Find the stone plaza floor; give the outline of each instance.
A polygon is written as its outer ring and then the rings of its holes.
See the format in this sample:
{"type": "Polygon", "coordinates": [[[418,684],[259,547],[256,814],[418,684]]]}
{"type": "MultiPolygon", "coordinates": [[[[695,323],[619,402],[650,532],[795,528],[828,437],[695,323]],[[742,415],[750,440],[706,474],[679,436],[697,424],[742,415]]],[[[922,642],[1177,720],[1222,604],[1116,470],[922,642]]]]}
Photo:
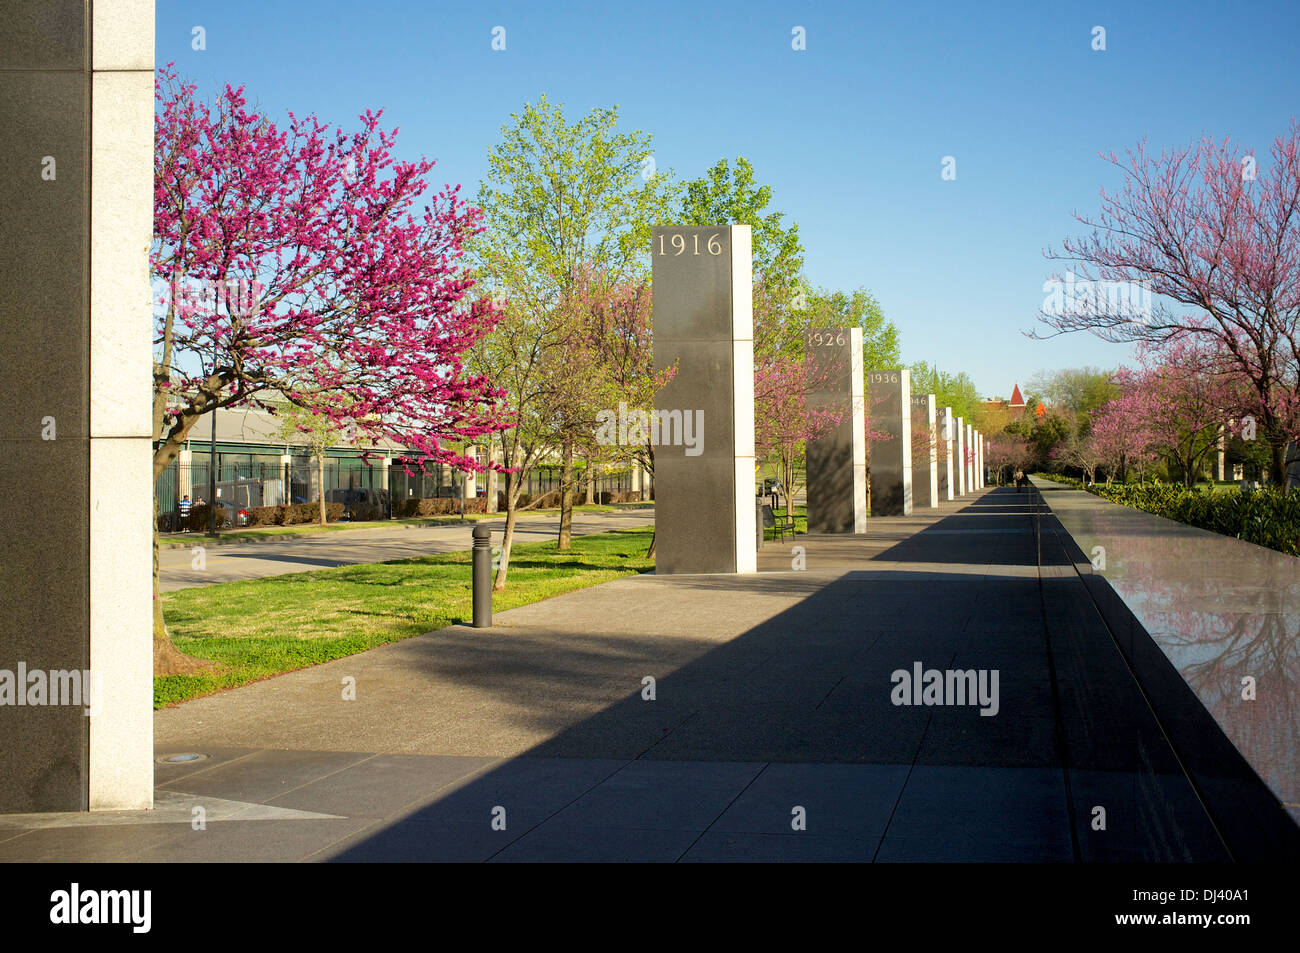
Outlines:
{"type": "Polygon", "coordinates": [[[161,711],[155,717],[156,756],[196,753],[199,761],[157,764],[157,808],[145,814],[0,816],[0,861],[1200,861],[1229,856],[1081,581],[1053,536],[1036,534],[1032,491],[990,488],[909,517],[871,519],[864,536],[804,536],[763,545],[757,574],[631,577],[499,614],[491,631],[456,626],[161,711]],[[900,704],[893,673],[918,671],[997,673],[996,704],[963,704],[900,704]],[[347,679],[355,679],[355,701],[342,699],[347,679]]]}

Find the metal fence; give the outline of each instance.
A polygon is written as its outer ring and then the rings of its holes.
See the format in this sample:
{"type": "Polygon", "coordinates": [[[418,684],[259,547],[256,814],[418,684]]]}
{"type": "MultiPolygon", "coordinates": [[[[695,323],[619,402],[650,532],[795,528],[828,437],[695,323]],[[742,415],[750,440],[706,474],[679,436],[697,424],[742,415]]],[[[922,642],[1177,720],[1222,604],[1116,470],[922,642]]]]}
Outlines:
{"type": "MultiPolygon", "coordinates": [[[[157,480],[154,493],[163,523],[176,518],[181,498],[187,495],[194,505],[209,500],[214,475],[217,501],[236,499],[241,505],[266,506],[320,501],[323,481],[317,464],[312,458],[295,457],[291,463],[279,463],[278,458],[260,459],[248,454],[219,454],[215,474],[205,459],[183,465],[174,461],[157,480]]],[[[432,464],[423,472],[413,465],[410,474],[395,460],[389,467],[387,488],[393,504],[408,499],[463,496],[466,474],[449,466],[432,464]]],[[[361,460],[329,459],[324,466],[323,488],[328,501],[330,491],[342,489],[384,489],[384,466],[378,458],[367,464],[361,460]]],[[[536,496],[558,488],[560,480],[560,467],[539,467],[529,474],[523,492],[536,496]]],[[[630,472],[597,475],[593,486],[599,500],[599,493],[629,492],[633,486],[630,472]]],[[[475,496],[487,496],[487,474],[477,474],[475,496]]],[[[585,495],[585,478],[579,473],[578,494],[585,495]]],[[[498,491],[504,491],[504,480],[498,480],[498,491]]]]}

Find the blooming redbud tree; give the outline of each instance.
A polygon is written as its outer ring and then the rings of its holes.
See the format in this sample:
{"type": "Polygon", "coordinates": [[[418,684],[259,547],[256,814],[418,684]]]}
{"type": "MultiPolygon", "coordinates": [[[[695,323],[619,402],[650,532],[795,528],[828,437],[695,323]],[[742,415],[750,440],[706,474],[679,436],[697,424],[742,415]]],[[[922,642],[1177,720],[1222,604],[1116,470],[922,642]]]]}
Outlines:
{"type": "MultiPolygon", "coordinates": [[[[462,445],[503,426],[499,392],[486,378],[466,373],[461,356],[493,328],[497,313],[489,301],[467,297],[472,282],[461,259],[464,241],[478,229],[479,213],[457,198],[458,186],[427,196],[431,160],[401,161],[393,155],[396,133],[382,130],[378,113],[365,113],[356,132],[332,131],[314,117],[289,115],[285,127],[247,108],[242,89],[228,87],[210,105],[166,68],[156,83],[154,237],[149,256],[156,290],[154,386],[155,480],[176,456],[199,418],[220,408],[285,400],[355,432],[357,440],[397,442],[417,467],[433,461],[479,470],[462,445]]],[[[158,668],[170,645],[155,596],[155,661],[158,668]]]]}

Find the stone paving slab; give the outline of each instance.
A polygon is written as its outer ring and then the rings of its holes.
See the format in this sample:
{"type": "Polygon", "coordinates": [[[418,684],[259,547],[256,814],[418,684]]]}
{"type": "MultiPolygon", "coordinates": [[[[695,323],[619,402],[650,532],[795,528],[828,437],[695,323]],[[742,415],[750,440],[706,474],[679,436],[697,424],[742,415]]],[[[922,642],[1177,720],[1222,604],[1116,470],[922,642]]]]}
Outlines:
{"type": "Polygon", "coordinates": [[[635,576],[499,614],[492,630],[453,627],[160,711],[155,718],[157,752],[208,754],[203,762],[159,765],[159,790],[176,796],[253,802],[305,815],[292,820],[218,821],[198,833],[185,825],[154,825],[133,842],[108,827],[0,833],[0,859],[65,859],[81,842],[86,858],[185,861],[712,861],[1179,860],[1223,857],[1198,802],[1174,774],[1159,731],[1065,552],[1048,548],[1041,567],[1029,495],[990,489],[912,516],[874,519],[863,536],[808,536],[764,545],[756,575],[635,576]],[[998,670],[997,714],[981,715],[978,696],[957,704],[895,703],[895,675],[928,669],[998,670]],[[1115,825],[1104,834],[1089,829],[1090,809],[1103,799],[1115,825]],[[343,676],[356,678],[356,702],[341,699],[343,676]],[[802,546],[806,569],[792,568],[792,546],[802,546]],[[805,830],[791,826],[802,807],[805,830]]]}

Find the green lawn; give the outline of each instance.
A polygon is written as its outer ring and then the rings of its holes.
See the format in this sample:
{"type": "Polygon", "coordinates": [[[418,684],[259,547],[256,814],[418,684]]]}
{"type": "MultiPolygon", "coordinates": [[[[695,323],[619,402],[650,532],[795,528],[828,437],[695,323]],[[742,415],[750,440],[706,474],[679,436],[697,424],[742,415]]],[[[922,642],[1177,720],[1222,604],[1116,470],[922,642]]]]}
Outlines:
{"type": "MultiPolygon", "coordinates": [[[[381,645],[467,620],[473,615],[469,551],[368,565],[356,565],[176,591],[161,596],[169,630],[180,651],[225,665],[222,675],[160,676],[155,678],[155,708],[356,653],[381,645]]],[[[571,551],[558,553],[555,542],[521,544],[513,547],[507,591],[494,594],[493,610],[501,611],[654,568],[653,560],[644,556],[652,535],[652,526],[574,538],[571,551]]]]}

